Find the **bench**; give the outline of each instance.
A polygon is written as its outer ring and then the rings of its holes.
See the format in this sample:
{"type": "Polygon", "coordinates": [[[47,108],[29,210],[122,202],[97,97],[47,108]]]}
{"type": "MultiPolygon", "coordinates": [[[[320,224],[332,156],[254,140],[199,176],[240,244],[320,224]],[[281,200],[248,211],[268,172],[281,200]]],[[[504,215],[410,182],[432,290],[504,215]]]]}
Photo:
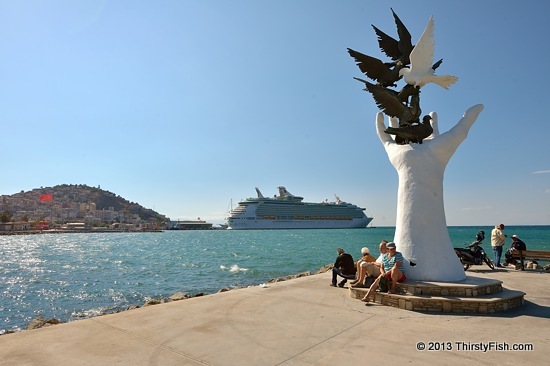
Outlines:
{"type": "Polygon", "coordinates": [[[529,260],[550,261],[550,251],[527,250],[516,250],[511,252],[513,259],[519,259],[521,263],[520,266],[521,270],[524,270],[524,260],[528,259],[529,260]]]}

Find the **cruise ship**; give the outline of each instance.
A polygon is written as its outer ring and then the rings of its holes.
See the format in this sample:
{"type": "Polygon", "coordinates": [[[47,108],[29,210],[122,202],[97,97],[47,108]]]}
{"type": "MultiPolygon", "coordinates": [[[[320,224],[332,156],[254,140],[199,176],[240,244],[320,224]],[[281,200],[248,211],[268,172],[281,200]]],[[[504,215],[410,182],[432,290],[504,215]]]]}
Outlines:
{"type": "Polygon", "coordinates": [[[258,188],[256,188],[257,198],[248,198],[238,203],[237,207],[231,210],[227,220],[228,229],[238,230],[267,229],[319,229],[364,228],[374,219],[365,215],[365,209],[342,201],[337,196],[335,202],[310,203],[303,202],[303,197],[295,196],[288,192],[284,186],[278,187],[279,195],[272,198],[264,197],[258,188]]]}

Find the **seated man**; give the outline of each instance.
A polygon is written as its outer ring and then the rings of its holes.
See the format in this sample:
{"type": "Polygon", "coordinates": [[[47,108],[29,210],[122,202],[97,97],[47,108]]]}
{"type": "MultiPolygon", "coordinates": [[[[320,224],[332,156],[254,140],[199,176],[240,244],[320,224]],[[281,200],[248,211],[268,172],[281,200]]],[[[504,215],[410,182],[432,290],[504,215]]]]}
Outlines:
{"type": "Polygon", "coordinates": [[[406,278],[403,265],[403,257],[401,253],[396,251],[396,247],[395,243],[391,242],[386,245],[388,252],[384,255],[380,264],[375,263],[380,269],[381,274],[370,287],[368,293],[363,297],[362,301],[368,302],[374,295],[377,288],[382,277],[384,277],[389,281],[390,285],[389,293],[395,293],[395,289],[398,282],[404,282],[406,278]]]}
{"type": "Polygon", "coordinates": [[[348,279],[354,279],[356,271],[355,263],[351,255],[345,252],[343,248],[337,248],[338,256],[334,264],[332,276],[332,281],[331,286],[336,287],[337,275],[343,277],[343,279],[338,285],[338,287],[344,287],[344,286],[348,279]]]}
{"type": "MultiPolygon", "coordinates": [[[[373,260],[363,261],[363,258],[359,261],[357,266],[358,276],[356,280],[351,282],[351,287],[356,288],[362,288],[369,287],[369,284],[365,285],[365,280],[366,276],[373,279],[377,278],[380,274],[380,269],[372,262],[380,263],[383,256],[387,251],[386,244],[389,243],[385,240],[381,240],[383,241],[379,244],[380,255],[374,262],[374,258],[371,256],[373,260]]],[[[362,249],[367,249],[366,247],[362,249]]]]}
{"type": "Polygon", "coordinates": [[[506,262],[509,265],[517,266],[518,265],[517,261],[513,258],[512,257],[512,253],[513,251],[526,250],[526,244],[516,235],[512,235],[512,239],[513,241],[511,245],[511,248],[507,250],[505,254],[506,262]]]}

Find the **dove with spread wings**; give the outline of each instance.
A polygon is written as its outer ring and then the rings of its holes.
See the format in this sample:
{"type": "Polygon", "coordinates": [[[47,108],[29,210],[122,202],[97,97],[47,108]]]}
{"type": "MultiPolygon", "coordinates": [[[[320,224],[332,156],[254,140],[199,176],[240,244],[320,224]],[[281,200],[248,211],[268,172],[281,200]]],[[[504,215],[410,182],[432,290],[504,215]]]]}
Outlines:
{"type": "Polygon", "coordinates": [[[434,83],[446,89],[458,80],[457,76],[445,75],[435,75],[435,67],[438,66],[439,62],[433,65],[434,55],[434,21],[432,16],[429,21],[427,26],[418,42],[414,47],[410,55],[410,67],[404,67],[399,70],[399,75],[404,77],[405,82],[420,88],[429,83],[434,83]]]}
{"type": "Polygon", "coordinates": [[[373,84],[365,80],[358,78],[353,78],[364,83],[366,87],[364,90],[370,92],[379,108],[388,116],[399,118],[400,126],[407,126],[413,123],[418,123],[421,113],[420,104],[419,89],[411,85],[407,85],[399,92],[373,84]],[[410,96],[410,104],[408,101],[410,96]]]}
{"type": "Polygon", "coordinates": [[[397,40],[385,33],[375,26],[371,24],[378,38],[378,43],[381,50],[383,52],[390,58],[401,68],[409,64],[410,62],[409,56],[413,48],[411,41],[411,34],[394,11],[390,7],[394,18],[397,29],[399,40],[397,40]]]}
{"type": "Polygon", "coordinates": [[[396,86],[395,82],[402,78],[399,74],[400,68],[389,63],[385,63],[376,58],[348,48],[348,52],[356,61],[357,65],[363,73],[371,79],[376,80],[378,84],[384,87],[391,86],[396,86]]]}
{"type": "MultiPolygon", "coordinates": [[[[390,8],[394,17],[397,29],[399,40],[397,40],[385,33],[375,26],[371,25],[375,31],[381,51],[393,60],[393,64],[396,65],[399,70],[403,67],[410,65],[410,54],[414,47],[411,42],[411,36],[408,30],[394,11],[390,8]]],[[[443,60],[441,59],[431,66],[434,71],[441,65],[443,60]]]]}
{"type": "Polygon", "coordinates": [[[399,41],[388,35],[373,25],[372,26],[378,37],[379,48],[394,62],[385,63],[374,57],[366,55],[348,48],[349,54],[356,60],[357,64],[363,73],[383,87],[396,86],[395,82],[402,78],[399,73],[400,69],[410,63],[409,56],[413,48],[411,41],[411,35],[396,13],[391,9],[396,23],[399,39],[399,41]]]}
{"type": "Polygon", "coordinates": [[[407,144],[412,142],[422,144],[423,140],[432,134],[433,130],[430,123],[430,115],[423,116],[422,123],[419,123],[419,118],[421,114],[419,93],[420,89],[411,85],[407,85],[399,92],[370,83],[368,81],[358,78],[354,79],[363,82],[366,86],[365,90],[371,93],[378,107],[386,114],[391,117],[395,117],[399,119],[399,127],[388,127],[384,132],[395,135],[395,142],[398,144],[407,144]],[[410,103],[407,102],[410,96],[410,103]]]}

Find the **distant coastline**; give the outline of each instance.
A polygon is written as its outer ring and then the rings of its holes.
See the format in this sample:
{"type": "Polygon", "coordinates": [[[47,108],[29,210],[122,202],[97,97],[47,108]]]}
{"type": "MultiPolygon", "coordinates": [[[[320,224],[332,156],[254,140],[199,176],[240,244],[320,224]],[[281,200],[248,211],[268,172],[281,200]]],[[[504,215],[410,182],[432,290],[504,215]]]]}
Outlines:
{"type": "MultiPolygon", "coordinates": [[[[62,229],[40,230],[26,230],[4,231],[0,230],[0,235],[24,235],[47,234],[85,233],[130,233],[161,232],[168,231],[164,229],[148,229],[148,228],[136,230],[116,229],[97,228],[93,229],[62,229]]],[[[492,225],[448,225],[447,228],[480,228],[493,227],[492,225]]],[[[506,225],[509,227],[519,228],[526,227],[524,228],[543,227],[550,227],[550,225],[541,225],[536,224],[532,225],[506,225]]],[[[373,229],[378,228],[395,229],[395,226],[370,226],[364,229],[373,229]]],[[[215,227],[202,230],[224,230],[223,228],[215,227]]],[[[303,229],[306,230],[317,230],[315,229],[303,229]]],[[[182,229],[177,231],[183,231],[182,229]]]]}
{"type": "Polygon", "coordinates": [[[156,232],[163,232],[164,230],[151,229],[133,230],[109,229],[96,229],[66,230],[62,230],[53,229],[51,230],[34,230],[12,231],[0,231],[0,235],[28,235],[51,234],[56,234],[79,233],[133,233],[156,232]]]}

